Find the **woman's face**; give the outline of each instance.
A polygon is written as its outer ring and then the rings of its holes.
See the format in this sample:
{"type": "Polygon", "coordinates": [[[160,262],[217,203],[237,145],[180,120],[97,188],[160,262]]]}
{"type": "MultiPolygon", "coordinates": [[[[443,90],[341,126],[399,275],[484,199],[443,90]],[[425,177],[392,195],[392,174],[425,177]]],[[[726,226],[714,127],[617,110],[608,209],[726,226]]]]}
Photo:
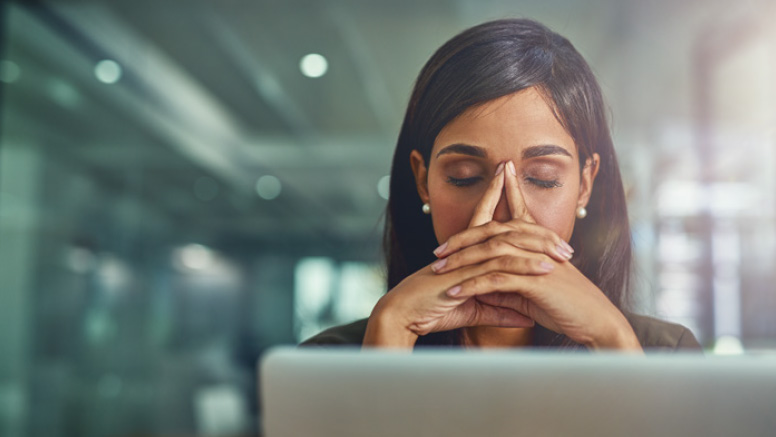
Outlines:
{"type": "MultiPolygon", "coordinates": [[[[417,151],[412,151],[411,160],[421,200],[430,204],[433,224],[437,240],[441,243],[467,228],[476,207],[493,177],[499,164],[510,160],[514,163],[525,208],[535,222],[553,231],[566,241],[570,240],[576,217],[576,209],[587,204],[598,167],[598,154],[588,161],[580,175],[579,157],[574,141],[555,117],[551,109],[536,89],[529,88],[467,110],[443,128],[435,140],[428,165],[417,151]]],[[[492,219],[504,222],[512,219],[504,192],[492,219]]]]}

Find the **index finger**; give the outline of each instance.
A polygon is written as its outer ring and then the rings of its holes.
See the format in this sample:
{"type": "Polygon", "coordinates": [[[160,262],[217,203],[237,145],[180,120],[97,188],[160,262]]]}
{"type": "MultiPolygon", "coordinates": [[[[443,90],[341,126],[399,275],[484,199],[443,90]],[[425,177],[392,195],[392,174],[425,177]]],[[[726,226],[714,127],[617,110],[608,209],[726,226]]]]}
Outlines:
{"type": "Polygon", "coordinates": [[[496,175],[491,182],[486,191],[483,197],[478,204],[470,221],[469,228],[482,225],[492,221],[494,214],[499,202],[504,185],[505,174],[503,161],[497,168],[496,175]]]}

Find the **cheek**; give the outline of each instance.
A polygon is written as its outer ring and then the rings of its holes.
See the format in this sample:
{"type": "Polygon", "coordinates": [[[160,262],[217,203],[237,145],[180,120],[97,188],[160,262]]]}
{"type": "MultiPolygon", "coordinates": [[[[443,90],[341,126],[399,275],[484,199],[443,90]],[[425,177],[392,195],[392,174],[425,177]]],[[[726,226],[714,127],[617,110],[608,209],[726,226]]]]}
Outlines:
{"type": "Polygon", "coordinates": [[[573,232],[576,216],[576,210],[579,188],[578,184],[573,184],[574,186],[555,189],[556,191],[548,193],[525,193],[526,207],[538,224],[554,232],[559,236],[566,241],[570,239],[573,232]]]}
{"type": "MultiPolygon", "coordinates": [[[[485,184],[481,184],[482,190],[478,187],[471,187],[463,189],[449,185],[443,181],[430,178],[429,183],[429,192],[432,220],[436,238],[440,244],[446,241],[452,236],[466,229],[475,210],[484,193],[485,184]]],[[[575,215],[579,189],[578,184],[570,184],[561,188],[548,190],[525,187],[522,191],[526,207],[538,224],[554,232],[562,238],[567,241],[571,238],[575,222],[575,215]]]]}
{"type": "Polygon", "coordinates": [[[429,181],[429,192],[432,221],[437,241],[441,244],[454,235],[466,229],[477,205],[482,196],[481,192],[473,188],[461,189],[442,182],[436,183],[429,181]]]}

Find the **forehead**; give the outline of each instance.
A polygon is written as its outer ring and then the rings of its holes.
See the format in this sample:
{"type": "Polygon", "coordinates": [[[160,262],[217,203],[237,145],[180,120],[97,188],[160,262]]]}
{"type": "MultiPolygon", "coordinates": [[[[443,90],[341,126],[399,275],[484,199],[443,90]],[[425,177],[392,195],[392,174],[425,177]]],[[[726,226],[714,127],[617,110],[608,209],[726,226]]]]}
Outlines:
{"type": "Polygon", "coordinates": [[[432,157],[443,147],[454,143],[470,144],[486,149],[489,157],[496,160],[515,159],[525,148],[538,145],[555,145],[566,149],[573,158],[578,159],[577,151],[573,139],[557,119],[543,96],[533,87],[493,100],[469,109],[445,126],[436,138],[432,151],[432,157]]]}

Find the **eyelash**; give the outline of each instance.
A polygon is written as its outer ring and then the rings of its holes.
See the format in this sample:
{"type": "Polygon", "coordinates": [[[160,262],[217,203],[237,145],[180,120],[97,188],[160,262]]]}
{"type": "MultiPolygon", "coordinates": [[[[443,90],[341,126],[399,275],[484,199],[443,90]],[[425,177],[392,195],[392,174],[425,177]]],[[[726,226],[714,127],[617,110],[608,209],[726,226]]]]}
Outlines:
{"type": "MultiPolygon", "coordinates": [[[[529,177],[525,177],[525,181],[526,181],[540,188],[546,189],[557,188],[564,186],[557,179],[551,180],[543,180],[529,177]]],[[[460,178],[448,177],[447,179],[450,184],[457,187],[469,187],[480,181],[483,177],[460,178]]]]}
{"type": "Polygon", "coordinates": [[[526,181],[538,187],[546,189],[557,188],[564,186],[557,179],[551,180],[543,180],[530,177],[525,177],[526,181]]]}
{"type": "Polygon", "coordinates": [[[448,177],[447,179],[450,184],[457,187],[467,187],[473,185],[478,182],[483,178],[478,176],[476,177],[464,178],[460,178],[448,177]]]}

